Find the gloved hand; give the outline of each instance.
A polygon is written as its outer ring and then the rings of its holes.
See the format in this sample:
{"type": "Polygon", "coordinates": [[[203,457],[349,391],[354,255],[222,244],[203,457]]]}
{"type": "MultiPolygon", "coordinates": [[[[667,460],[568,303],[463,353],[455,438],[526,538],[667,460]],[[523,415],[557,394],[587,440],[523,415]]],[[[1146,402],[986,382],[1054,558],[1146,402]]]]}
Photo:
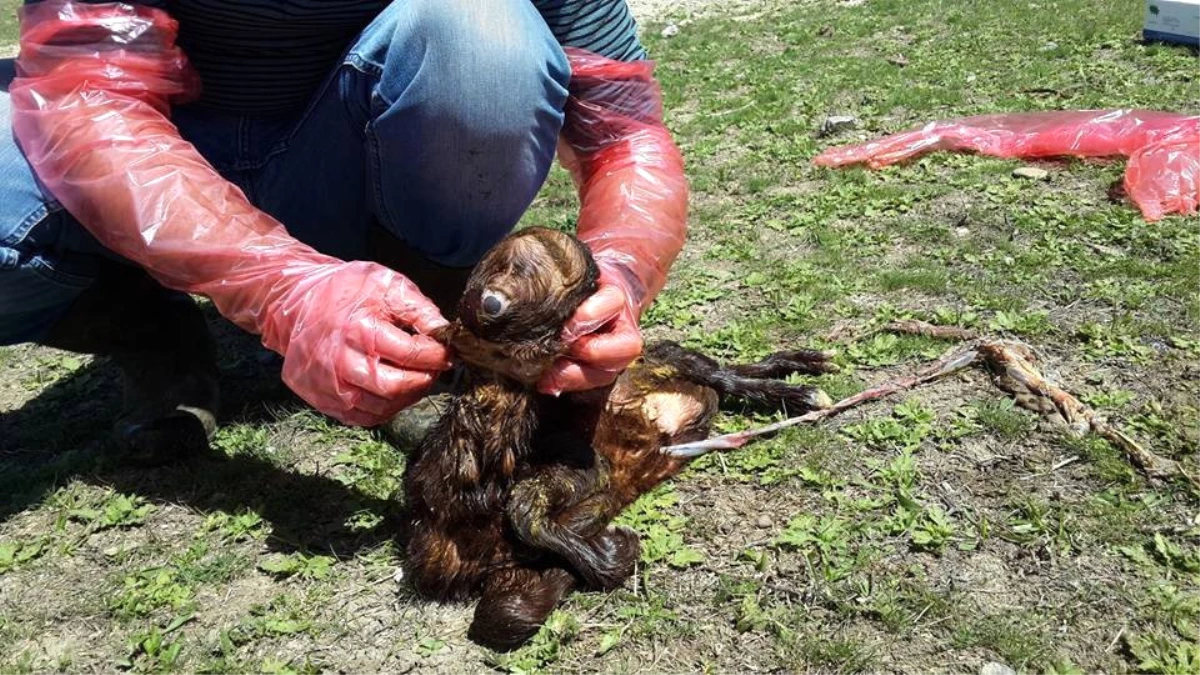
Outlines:
{"type": "Polygon", "coordinates": [[[641,353],[643,342],[637,323],[665,284],[667,273],[685,242],[688,190],[681,155],[663,121],[661,93],[650,61],[618,62],[575,48],[566,49],[572,72],[559,158],[576,183],[581,203],[576,236],[589,247],[600,269],[600,289],[580,306],[566,326],[563,337],[570,345],[567,355],[552,366],[539,383],[539,391],[552,394],[587,389],[611,383],[641,353]]]}
{"type": "Polygon", "coordinates": [[[350,262],[310,271],[290,285],[268,312],[264,312],[263,343],[284,356],[282,375],[284,382],[311,406],[347,423],[370,426],[383,423],[424,396],[439,373],[452,366],[446,347],[427,335],[448,322],[410,280],[389,269],[372,263],[350,262]]]}
{"type": "Polygon", "coordinates": [[[54,196],[106,247],[139,265],[166,287],[210,297],[224,317],[262,338],[263,345],[284,356],[283,379],[304,401],[345,423],[369,425],[383,422],[424,394],[438,372],[449,367],[447,351],[424,334],[445,323],[434,304],[405,277],[378,264],[342,261],[322,254],[290,237],[282,225],[252,205],[238,188],[220,176],[168,120],[169,105],[195,97],[199,80],[175,42],[178,24],[161,9],[115,3],[89,4],[64,0],[52,0],[20,8],[21,36],[18,76],[10,86],[14,133],[33,169],[54,196]]]}
{"type": "Polygon", "coordinates": [[[596,293],[582,303],[564,328],[563,339],[569,346],[566,357],[560,359],[547,371],[539,385],[539,391],[552,394],[593,388],[609,384],[631,363],[642,354],[643,341],[638,324],[640,315],[622,274],[612,265],[601,261],[599,287],[596,293]]]}

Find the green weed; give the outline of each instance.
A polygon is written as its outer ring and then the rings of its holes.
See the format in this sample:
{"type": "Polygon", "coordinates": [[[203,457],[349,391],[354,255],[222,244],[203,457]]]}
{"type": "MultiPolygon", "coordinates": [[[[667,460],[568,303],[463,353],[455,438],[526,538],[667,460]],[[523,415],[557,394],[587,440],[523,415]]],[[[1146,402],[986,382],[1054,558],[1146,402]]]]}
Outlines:
{"type": "Polygon", "coordinates": [[[234,514],[220,511],[207,515],[199,533],[206,534],[216,532],[224,541],[231,542],[263,539],[269,533],[270,528],[258,513],[249,509],[244,509],[234,514]]]}
{"type": "Polygon", "coordinates": [[[129,641],[128,654],[117,662],[119,668],[142,673],[168,673],[176,671],[183,646],[182,642],[169,637],[183,622],[175,621],[164,630],[154,626],[147,631],[136,633],[129,641]]]}
{"type": "Polygon", "coordinates": [[[274,554],[261,558],[258,563],[258,568],[263,571],[282,578],[295,577],[303,579],[327,579],[332,575],[335,559],[329,556],[319,555],[309,555],[302,553],[274,554]]]}
{"type": "Polygon", "coordinates": [[[641,561],[647,564],[663,561],[674,567],[686,567],[703,561],[704,557],[700,552],[686,546],[683,536],[688,520],[682,517],[671,515],[667,512],[678,503],[678,496],[670,484],[663,484],[642,496],[625,510],[616,520],[617,524],[629,527],[641,536],[641,561]]]}
{"type": "Polygon", "coordinates": [[[1159,675],[1190,675],[1200,671],[1200,649],[1195,640],[1178,640],[1152,634],[1133,637],[1126,643],[1136,663],[1136,667],[1139,672],[1152,673],[1159,675]]]}
{"type": "Polygon", "coordinates": [[[37,541],[12,541],[0,542],[0,574],[19,568],[43,555],[48,549],[44,538],[37,541]]]}
{"type": "Polygon", "coordinates": [[[403,455],[389,444],[378,440],[370,439],[358,442],[349,450],[337,454],[334,459],[335,464],[344,467],[345,472],[338,476],[338,480],[346,484],[355,486],[366,495],[380,499],[392,499],[397,493],[401,484],[405,463],[403,455]]]}

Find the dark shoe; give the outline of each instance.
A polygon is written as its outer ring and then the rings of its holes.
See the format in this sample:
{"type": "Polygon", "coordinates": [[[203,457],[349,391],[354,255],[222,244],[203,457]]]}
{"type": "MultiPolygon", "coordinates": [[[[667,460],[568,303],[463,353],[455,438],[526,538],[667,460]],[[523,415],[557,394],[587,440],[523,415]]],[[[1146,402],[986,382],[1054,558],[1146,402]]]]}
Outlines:
{"type": "MultiPolygon", "coordinates": [[[[219,404],[219,391],[216,374],[202,371],[180,373],[175,382],[168,384],[160,382],[148,387],[147,383],[159,379],[152,376],[139,380],[130,374],[139,370],[145,373],[149,366],[144,362],[134,366],[125,365],[122,369],[125,379],[126,403],[113,429],[113,437],[123,458],[132,463],[143,465],[159,465],[206,454],[211,450],[210,442],[216,430],[219,404]]],[[[171,372],[175,369],[163,362],[161,372],[171,372]]]]}
{"type": "Polygon", "coordinates": [[[189,296],[165,289],[138,268],[112,266],[82,294],[41,343],[54,348],[110,358],[122,372],[124,391],[123,407],[112,433],[123,457],[138,464],[160,464],[206,452],[217,425],[219,397],[216,345],[198,305],[189,296]]]}
{"type": "Polygon", "coordinates": [[[432,393],[399,413],[386,423],[380,427],[380,431],[390,444],[407,453],[415,450],[421,443],[429,431],[444,413],[448,406],[451,395],[447,393],[432,393]]]}
{"type": "Polygon", "coordinates": [[[403,410],[386,423],[380,427],[380,431],[390,443],[406,452],[416,449],[432,427],[448,409],[449,404],[459,387],[459,381],[463,371],[461,366],[445,372],[436,380],[427,395],[415,404],[403,410]]]}

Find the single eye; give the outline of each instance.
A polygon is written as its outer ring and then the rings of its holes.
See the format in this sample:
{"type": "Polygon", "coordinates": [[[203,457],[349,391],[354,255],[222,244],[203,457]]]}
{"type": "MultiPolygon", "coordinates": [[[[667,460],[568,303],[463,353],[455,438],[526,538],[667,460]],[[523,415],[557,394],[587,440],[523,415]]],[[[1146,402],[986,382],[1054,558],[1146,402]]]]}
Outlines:
{"type": "Polygon", "coordinates": [[[483,293],[481,304],[483,316],[493,317],[497,316],[506,310],[509,304],[509,299],[502,293],[496,291],[488,290],[483,293]]]}

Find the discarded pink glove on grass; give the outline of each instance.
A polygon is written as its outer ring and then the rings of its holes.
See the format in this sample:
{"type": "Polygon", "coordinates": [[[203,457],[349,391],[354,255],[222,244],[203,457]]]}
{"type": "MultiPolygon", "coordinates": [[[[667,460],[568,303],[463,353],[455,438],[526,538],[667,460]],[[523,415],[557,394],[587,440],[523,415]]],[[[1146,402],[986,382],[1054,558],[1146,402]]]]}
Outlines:
{"type": "Polygon", "coordinates": [[[1106,110],[1054,111],[985,115],[931,122],[923,127],[873,140],[867,143],[828,148],[812,160],[817,166],[834,167],[863,163],[876,169],[934,151],[974,152],[995,157],[1032,159],[1070,156],[1085,157],[1128,156],[1123,188],[1149,222],[1157,221],[1169,213],[1193,214],[1200,204],[1200,116],[1149,110],[1118,109],[1106,110]]]}

